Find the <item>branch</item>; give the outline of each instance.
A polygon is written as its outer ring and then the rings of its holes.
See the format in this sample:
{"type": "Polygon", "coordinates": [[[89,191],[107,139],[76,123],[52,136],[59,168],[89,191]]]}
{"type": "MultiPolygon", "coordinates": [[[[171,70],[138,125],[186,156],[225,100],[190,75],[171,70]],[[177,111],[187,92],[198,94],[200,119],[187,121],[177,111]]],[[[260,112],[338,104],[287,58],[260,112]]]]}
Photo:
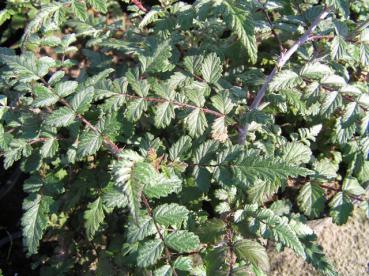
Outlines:
{"type": "Polygon", "coordinates": [[[140,1],[141,0],[132,0],[131,2],[139,9],[144,12],[146,12],[144,13],[148,12],[148,11],[143,5],[140,1]]]}
{"type": "Polygon", "coordinates": [[[277,41],[279,45],[280,51],[282,53],[284,52],[284,48],[282,43],[277,33],[276,32],[267,10],[264,4],[259,0],[258,1],[258,2],[262,7],[261,9],[265,16],[271,29],[271,31],[273,35],[277,41]]]}
{"type": "MultiPolygon", "coordinates": [[[[285,53],[282,52],[278,61],[276,65],[268,76],[266,80],[258,92],[252,103],[250,107],[250,111],[257,109],[261,102],[267,90],[270,83],[278,71],[280,69],[284,66],[291,57],[298,49],[301,46],[307,41],[308,41],[311,34],[316,28],[320,21],[326,18],[330,12],[330,8],[325,7],[319,15],[313,22],[306,32],[305,32],[303,36],[298,39],[289,50],[285,53]]],[[[246,143],[245,142],[248,130],[249,125],[247,122],[243,127],[239,129],[239,136],[238,143],[242,145],[246,143]]]]}
{"type": "MultiPolygon", "coordinates": [[[[146,197],[142,194],[142,200],[145,206],[150,217],[153,219],[154,225],[159,236],[159,237],[162,241],[164,244],[164,238],[160,230],[160,228],[156,221],[155,220],[152,213],[152,209],[146,197]]],[[[167,247],[167,246],[164,245],[165,251],[165,255],[167,264],[170,264],[171,258],[171,253],[167,247]]],[[[176,276],[177,276],[177,274],[174,268],[173,269],[173,274],[176,276]]]]}

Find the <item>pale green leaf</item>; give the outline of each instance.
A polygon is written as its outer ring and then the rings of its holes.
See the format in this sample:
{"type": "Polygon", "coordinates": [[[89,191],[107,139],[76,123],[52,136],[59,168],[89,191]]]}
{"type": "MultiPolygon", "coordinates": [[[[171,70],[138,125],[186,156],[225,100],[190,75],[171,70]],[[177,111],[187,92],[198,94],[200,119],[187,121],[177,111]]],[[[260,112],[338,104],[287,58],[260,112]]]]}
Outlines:
{"type": "Polygon", "coordinates": [[[346,177],[343,182],[342,190],[352,195],[356,195],[357,196],[365,194],[366,191],[365,190],[360,184],[356,178],[349,176],[350,177],[346,177]]]}
{"type": "Polygon", "coordinates": [[[68,107],[63,107],[56,110],[55,110],[46,118],[45,123],[52,126],[58,127],[67,126],[74,121],[76,115],[75,114],[73,110],[68,107]]]}
{"type": "Polygon", "coordinates": [[[84,217],[85,223],[84,223],[86,230],[86,234],[89,240],[92,240],[94,237],[96,232],[104,221],[105,216],[103,206],[103,201],[101,197],[98,197],[95,201],[88,204],[87,209],[84,213],[84,217]]]}
{"type": "Polygon", "coordinates": [[[155,239],[157,240],[151,240],[145,243],[138,251],[137,264],[140,267],[148,267],[148,266],[156,264],[157,262],[160,258],[164,249],[164,245],[162,241],[159,239],[155,239]]]}
{"type": "Polygon", "coordinates": [[[221,62],[219,58],[215,53],[212,53],[205,58],[203,62],[201,70],[203,78],[209,83],[216,83],[220,78],[222,74],[222,69],[221,62]]]}
{"type": "Polygon", "coordinates": [[[102,145],[103,139],[100,133],[93,131],[85,131],[80,137],[77,150],[77,156],[80,158],[91,155],[95,154],[99,149],[102,145]]]}
{"type": "Polygon", "coordinates": [[[200,245],[200,241],[198,236],[197,236],[193,233],[186,230],[179,230],[169,234],[164,237],[164,241],[167,246],[181,253],[188,253],[197,249],[200,245]]]}
{"type": "Polygon", "coordinates": [[[329,205],[331,209],[330,210],[330,215],[332,216],[333,220],[337,225],[341,225],[346,223],[353,210],[353,205],[349,196],[346,192],[338,192],[330,202],[329,205]]]}
{"type": "Polygon", "coordinates": [[[289,89],[293,88],[302,83],[302,79],[301,78],[298,74],[293,71],[289,70],[284,70],[280,72],[273,78],[273,79],[269,85],[269,89],[272,91],[276,91],[285,89],[289,89]]]}
{"type": "Polygon", "coordinates": [[[259,243],[255,241],[243,239],[243,240],[236,241],[234,244],[234,250],[237,257],[242,260],[246,262],[248,262],[265,271],[269,271],[269,260],[265,247],[263,246],[259,243]]]}
{"type": "Polygon", "coordinates": [[[38,107],[43,107],[50,106],[56,103],[59,99],[59,97],[51,92],[50,89],[40,85],[36,85],[33,91],[36,97],[33,102],[33,106],[38,107]]]}
{"type": "Polygon", "coordinates": [[[185,119],[185,123],[191,137],[197,137],[203,134],[208,125],[206,119],[205,114],[202,109],[198,108],[195,108],[185,119]]]}
{"type": "Polygon", "coordinates": [[[181,206],[175,203],[170,203],[172,204],[163,204],[157,207],[153,210],[153,214],[154,220],[158,223],[167,227],[170,226],[179,226],[183,223],[182,222],[187,220],[189,211],[183,206],[181,206]]]}
{"type": "Polygon", "coordinates": [[[312,218],[316,218],[320,216],[321,213],[324,209],[325,201],[324,194],[324,190],[318,185],[320,184],[310,183],[306,183],[300,190],[297,198],[297,202],[299,207],[304,213],[306,215],[312,218]]]}

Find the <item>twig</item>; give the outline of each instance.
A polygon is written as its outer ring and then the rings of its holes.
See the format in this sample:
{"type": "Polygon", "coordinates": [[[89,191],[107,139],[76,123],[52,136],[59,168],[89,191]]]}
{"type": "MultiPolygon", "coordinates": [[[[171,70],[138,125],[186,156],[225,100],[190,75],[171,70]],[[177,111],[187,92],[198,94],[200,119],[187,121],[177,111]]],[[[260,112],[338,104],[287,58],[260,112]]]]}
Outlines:
{"type": "MultiPolygon", "coordinates": [[[[154,225],[159,236],[159,237],[162,241],[164,244],[164,238],[161,232],[161,230],[159,226],[153,217],[152,209],[147,199],[143,194],[142,196],[142,201],[144,204],[150,217],[153,219],[154,225]]],[[[171,253],[167,247],[167,246],[164,245],[165,255],[167,264],[170,264],[171,258],[171,253]]],[[[177,274],[174,268],[173,269],[173,274],[176,276],[177,276],[177,274]]]]}
{"type": "Polygon", "coordinates": [[[145,12],[149,12],[148,11],[139,0],[132,0],[131,2],[139,9],[144,12],[147,13],[145,12]]]}
{"type": "MultiPolygon", "coordinates": [[[[300,46],[304,44],[308,39],[311,34],[316,28],[320,21],[327,17],[330,12],[330,8],[326,6],[319,15],[313,22],[306,32],[305,32],[303,36],[298,39],[289,50],[285,53],[281,53],[280,57],[276,65],[268,76],[266,80],[258,92],[252,103],[250,107],[250,111],[255,110],[260,105],[261,101],[264,97],[270,83],[273,79],[276,74],[287,62],[300,46]]],[[[239,129],[239,136],[238,143],[242,145],[246,143],[245,142],[248,130],[249,125],[247,122],[243,127],[239,129]]]]}
{"type": "Polygon", "coordinates": [[[282,54],[285,50],[282,43],[277,33],[276,32],[270,17],[267,10],[266,9],[265,4],[264,4],[259,0],[258,1],[261,6],[262,6],[261,10],[262,10],[267,20],[269,25],[270,25],[271,31],[273,35],[277,41],[279,45],[280,51],[282,54]]]}
{"type": "Polygon", "coordinates": [[[21,231],[20,231],[13,233],[9,235],[7,232],[8,235],[4,238],[0,240],[0,248],[5,245],[9,242],[11,242],[16,239],[20,238],[22,235],[21,231]]]}

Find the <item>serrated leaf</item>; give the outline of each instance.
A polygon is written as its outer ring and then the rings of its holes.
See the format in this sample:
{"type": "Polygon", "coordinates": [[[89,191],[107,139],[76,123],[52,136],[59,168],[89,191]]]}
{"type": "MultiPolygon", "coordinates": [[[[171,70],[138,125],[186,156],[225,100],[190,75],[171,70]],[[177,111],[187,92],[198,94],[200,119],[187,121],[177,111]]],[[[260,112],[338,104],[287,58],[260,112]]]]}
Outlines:
{"type": "Polygon", "coordinates": [[[175,118],[175,115],[174,108],[173,104],[168,101],[165,102],[158,105],[156,110],[155,111],[155,115],[154,119],[156,127],[161,128],[167,127],[170,124],[171,120],[175,118]]]}
{"type": "Polygon", "coordinates": [[[76,115],[75,114],[73,110],[68,107],[63,107],[56,110],[55,110],[46,118],[45,123],[52,126],[58,127],[67,126],[74,121],[76,115]]]}
{"type": "Polygon", "coordinates": [[[366,43],[361,43],[360,48],[360,60],[363,66],[368,66],[369,64],[369,45],[366,43]]]}
{"type": "Polygon", "coordinates": [[[170,226],[179,226],[183,223],[182,222],[187,220],[189,211],[183,206],[181,206],[175,203],[170,203],[172,204],[163,204],[159,206],[154,209],[153,214],[154,220],[158,222],[158,223],[167,227],[170,226]]]}
{"type": "Polygon", "coordinates": [[[105,13],[107,12],[107,1],[105,0],[87,0],[88,3],[95,9],[100,12],[105,13]]]}
{"type": "Polygon", "coordinates": [[[262,269],[264,271],[269,271],[269,260],[265,247],[255,241],[243,239],[243,240],[236,241],[234,244],[234,250],[237,257],[242,260],[246,262],[249,262],[257,267],[262,269]]]}
{"type": "Polygon", "coordinates": [[[84,218],[85,222],[84,224],[86,229],[86,234],[89,240],[92,240],[94,237],[96,232],[104,221],[105,216],[103,206],[103,201],[101,197],[98,197],[95,201],[88,204],[87,209],[84,214],[84,218]]]}
{"type": "Polygon", "coordinates": [[[157,269],[153,272],[153,276],[172,276],[172,267],[169,265],[166,265],[162,266],[157,269]]]}
{"type": "Polygon", "coordinates": [[[208,125],[206,119],[205,114],[202,109],[198,108],[196,108],[186,117],[184,123],[185,121],[186,126],[189,131],[190,136],[195,137],[197,137],[203,134],[208,125]]]}
{"type": "Polygon", "coordinates": [[[115,187],[112,188],[104,192],[102,196],[103,202],[105,207],[106,206],[108,208],[121,208],[119,209],[126,207],[128,204],[128,200],[126,196],[122,191],[115,187]]]}
{"type": "Polygon", "coordinates": [[[266,181],[256,180],[253,184],[248,190],[248,198],[250,202],[255,203],[262,203],[275,193],[277,192],[280,186],[279,182],[277,181],[272,182],[270,181],[266,181]]]}
{"type": "Polygon", "coordinates": [[[175,160],[175,159],[183,157],[191,148],[192,144],[191,142],[191,138],[188,136],[181,136],[179,140],[175,143],[173,144],[169,150],[169,155],[171,160],[175,160]]]}
{"type": "Polygon", "coordinates": [[[212,138],[217,141],[221,142],[225,142],[228,138],[228,132],[225,120],[225,117],[219,117],[213,122],[212,127],[212,138]]]}
{"type": "Polygon", "coordinates": [[[78,145],[77,152],[77,156],[80,158],[91,155],[95,154],[100,148],[102,144],[103,140],[103,139],[100,133],[93,131],[85,131],[81,136],[78,145]]]}
{"type": "Polygon", "coordinates": [[[36,85],[33,91],[36,97],[32,104],[36,107],[41,107],[50,106],[56,103],[59,99],[59,97],[51,92],[50,89],[40,85],[36,85]]]}
{"type": "Polygon", "coordinates": [[[54,89],[56,94],[60,96],[61,97],[66,97],[73,93],[77,88],[78,86],[78,82],[74,81],[65,81],[63,82],[59,82],[56,84],[54,89]]]}
{"type": "Polygon", "coordinates": [[[94,88],[90,86],[90,87],[85,88],[80,91],[76,93],[70,102],[71,108],[76,112],[80,114],[83,114],[89,108],[94,96],[94,88]]]}
{"type": "Polygon", "coordinates": [[[138,251],[137,264],[140,267],[148,267],[148,266],[156,264],[157,262],[160,258],[164,249],[164,245],[162,241],[159,239],[155,239],[157,240],[152,240],[145,243],[138,251]]]}
{"type": "Polygon", "coordinates": [[[335,36],[332,42],[331,47],[331,55],[333,59],[337,59],[338,60],[344,58],[345,55],[348,47],[346,42],[342,36],[338,35],[339,36],[335,36]]]}
{"type": "Polygon", "coordinates": [[[39,243],[48,225],[48,220],[49,209],[50,205],[53,201],[51,197],[38,194],[31,194],[24,200],[23,205],[23,209],[25,212],[22,217],[21,221],[23,238],[23,242],[26,247],[29,255],[37,253],[38,249],[39,243]]]}
{"type": "Polygon", "coordinates": [[[182,180],[177,177],[177,176],[173,174],[168,177],[164,175],[160,174],[151,174],[152,179],[149,184],[145,186],[144,192],[147,197],[152,198],[156,198],[165,197],[172,193],[177,193],[181,190],[182,186],[182,180]]]}
{"type": "Polygon", "coordinates": [[[325,97],[323,102],[321,106],[320,114],[326,117],[329,117],[342,103],[342,98],[338,91],[332,91],[334,92],[329,92],[325,97]]]}
{"type": "Polygon", "coordinates": [[[71,2],[71,6],[74,13],[80,20],[85,21],[88,17],[86,4],[85,3],[78,0],[74,0],[71,2]]]}
{"type": "Polygon", "coordinates": [[[353,205],[349,196],[346,192],[338,192],[330,202],[329,205],[331,209],[330,210],[330,215],[332,216],[333,220],[337,225],[341,225],[347,222],[348,218],[351,214],[353,209],[353,205]]]}
{"type": "Polygon", "coordinates": [[[270,92],[271,91],[276,91],[285,89],[289,89],[293,88],[302,83],[302,79],[301,78],[298,74],[293,71],[289,70],[284,70],[280,72],[273,78],[273,79],[269,85],[270,92]]]}
{"type": "Polygon", "coordinates": [[[345,17],[349,16],[349,1],[345,0],[327,0],[327,5],[328,5],[332,6],[342,13],[345,17]]]}
{"type": "Polygon", "coordinates": [[[222,74],[222,69],[221,62],[219,58],[215,53],[212,53],[206,57],[203,62],[201,70],[203,78],[209,83],[216,83],[220,78],[222,74]]]}
{"type": "Polygon", "coordinates": [[[342,189],[343,191],[348,193],[352,195],[356,195],[357,196],[365,194],[365,189],[361,186],[359,182],[356,178],[349,176],[344,179],[342,189]]]}
{"type": "Polygon", "coordinates": [[[49,138],[43,145],[40,150],[40,153],[43,158],[47,158],[52,157],[55,155],[59,148],[59,144],[57,139],[53,138],[49,138]]]}
{"type": "Polygon", "coordinates": [[[274,181],[291,176],[296,176],[300,175],[304,176],[308,175],[312,173],[311,171],[305,168],[299,167],[284,161],[276,159],[269,159],[261,158],[253,154],[241,154],[241,156],[233,163],[230,166],[236,178],[245,183],[251,183],[257,179],[260,179],[266,181],[274,181]]]}
{"type": "Polygon", "coordinates": [[[191,258],[190,257],[180,256],[173,262],[173,268],[176,269],[183,271],[191,271],[193,267],[193,263],[191,258]]]}
{"type": "Polygon", "coordinates": [[[299,207],[304,213],[306,215],[312,218],[316,218],[320,216],[321,213],[324,209],[325,201],[324,194],[324,190],[317,184],[307,183],[300,189],[299,194],[297,198],[297,202],[299,207]]]}
{"type": "Polygon", "coordinates": [[[224,6],[224,12],[225,20],[227,24],[236,35],[239,39],[241,43],[246,49],[252,63],[256,63],[257,59],[257,46],[254,27],[254,22],[251,15],[248,11],[247,7],[243,6],[238,6],[232,1],[227,0],[222,2],[224,6]]]}
{"type": "Polygon", "coordinates": [[[146,13],[144,17],[139,24],[139,28],[142,29],[146,26],[155,21],[162,15],[163,15],[163,12],[161,8],[157,6],[153,6],[150,10],[150,11],[146,13]]]}
{"type": "Polygon", "coordinates": [[[198,237],[193,233],[186,230],[179,230],[174,232],[173,232],[164,237],[164,241],[167,246],[181,253],[188,253],[197,249],[200,245],[200,241],[198,237]]]}
{"type": "Polygon", "coordinates": [[[130,223],[128,228],[127,237],[127,241],[131,243],[136,243],[134,242],[140,241],[147,237],[156,233],[156,228],[154,222],[154,220],[150,217],[140,217],[137,224],[135,223],[130,223]]]}
{"type": "Polygon", "coordinates": [[[300,165],[309,162],[311,158],[312,154],[310,148],[299,142],[290,142],[292,143],[287,143],[283,148],[283,152],[282,159],[287,162],[289,162],[296,165],[300,165]]]}
{"type": "Polygon", "coordinates": [[[333,70],[327,65],[317,62],[307,63],[301,70],[300,73],[301,76],[314,79],[319,79],[325,76],[329,75],[333,73],[333,70]]]}
{"type": "Polygon", "coordinates": [[[20,56],[16,56],[0,55],[1,60],[8,66],[11,68],[13,73],[16,74],[20,82],[24,82],[25,83],[33,81],[40,79],[43,75],[39,76],[39,71],[38,64],[35,57],[33,53],[31,53],[27,52],[27,53],[20,56]]]}
{"type": "Polygon", "coordinates": [[[133,122],[134,122],[140,119],[144,111],[146,111],[148,106],[146,101],[145,100],[141,98],[142,99],[136,99],[132,101],[129,102],[127,106],[126,115],[127,119],[133,122]]]}

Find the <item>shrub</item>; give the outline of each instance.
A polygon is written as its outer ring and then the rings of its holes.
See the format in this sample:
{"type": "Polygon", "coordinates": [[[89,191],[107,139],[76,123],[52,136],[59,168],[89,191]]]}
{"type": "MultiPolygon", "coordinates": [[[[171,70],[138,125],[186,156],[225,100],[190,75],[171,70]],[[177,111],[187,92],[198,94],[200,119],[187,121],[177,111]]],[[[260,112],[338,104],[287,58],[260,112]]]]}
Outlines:
{"type": "Polygon", "coordinates": [[[325,1],[297,1],[199,0],[192,4],[170,0],[164,0],[149,8],[136,0],[130,5],[116,1],[92,0],[68,0],[42,5],[24,31],[21,54],[17,55],[13,49],[1,48],[1,107],[0,144],[6,169],[16,166],[29,175],[23,186],[28,195],[23,204],[24,213],[21,221],[24,245],[28,255],[38,255],[34,266],[40,265],[41,274],[94,272],[98,274],[114,275],[127,273],[165,275],[244,275],[250,272],[260,276],[269,271],[265,240],[272,240],[280,251],[287,246],[326,275],[336,275],[334,268],[325,257],[313,231],[306,224],[307,220],[330,215],[336,224],[345,224],[356,203],[368,212],[366,188],[369,180],[368,95],[367,73],[369,62],[369,30],[364,1],[329,0],[325,1]]]}

